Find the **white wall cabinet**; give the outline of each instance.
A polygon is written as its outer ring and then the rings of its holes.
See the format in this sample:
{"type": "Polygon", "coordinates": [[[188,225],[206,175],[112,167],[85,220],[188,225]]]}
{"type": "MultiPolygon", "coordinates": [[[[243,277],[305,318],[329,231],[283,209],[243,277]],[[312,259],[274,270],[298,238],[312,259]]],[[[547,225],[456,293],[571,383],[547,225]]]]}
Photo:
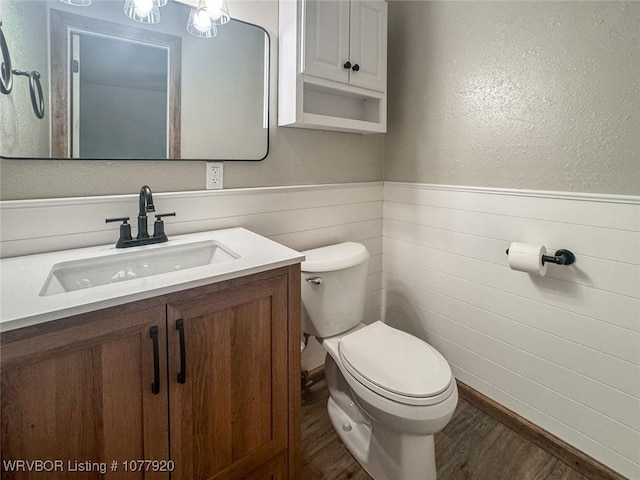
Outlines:
{"type": "Polygon", "coordinates": [[[306,31],[304,47],[304,57],[303,73],[326,79],[383,92],[386,90],[386,82],[387,4],[382,1],[363,1],[359,0],[345,1],[307,0],[305,4],[304,18],[306,31]]]}
{"type": "Polygon", "coordinates": [[[353,65],[350,84],[358,86],[386,92],[387,78],[387,3],[383,1],[370,1],[352,0],[350,16],[350,60],[353,65]]]}
{"type": "Polygon", "coordinates": [[[382,0],[280,0],[279,88],[279,125],[307,128],[367,133],[386,132],[387,3],[382,0]]]}

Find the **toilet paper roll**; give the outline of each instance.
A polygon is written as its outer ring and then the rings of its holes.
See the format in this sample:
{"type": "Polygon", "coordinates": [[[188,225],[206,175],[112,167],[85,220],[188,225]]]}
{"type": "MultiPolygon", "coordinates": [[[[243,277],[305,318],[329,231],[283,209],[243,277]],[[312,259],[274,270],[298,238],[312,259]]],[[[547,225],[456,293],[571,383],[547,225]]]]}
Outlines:
{"type": "Polygon", "coordinates": [[[545,246],[516,242],[511,242],[508,253],[508,261],[511,269],[535,274],[542,276],[546,275],[547,264],[542,262],[542,256],[547,254],[545,246]]]}

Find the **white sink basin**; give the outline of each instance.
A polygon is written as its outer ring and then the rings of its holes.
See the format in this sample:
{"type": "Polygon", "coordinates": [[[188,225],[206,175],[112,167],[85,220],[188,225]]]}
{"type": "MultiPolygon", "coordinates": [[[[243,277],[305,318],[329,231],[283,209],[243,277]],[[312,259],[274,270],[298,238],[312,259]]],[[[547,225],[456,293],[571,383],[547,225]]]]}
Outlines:
{"type": "Polygon", "coordinates": [[[299,263],[305,258],[302,254],[241,227],[224,229],[173,236],[167,243],[120,249],[108,244],[25,256],[0,259],[0,333],[116,306],[201,287],[299,263]]]}
{"type": "Polygon", "coordinates": [[[52,267],[40,292],[40,296],[47,296],[84,289],[177,271],[233,260],[239,258],[237,254],[215,240],[208,240],[199,242],[177,245],[163,245],[145,249],[139,249],[135,247],[130,251],[116,250],[113,254],[97,257],[58,263],[52,267]]]}

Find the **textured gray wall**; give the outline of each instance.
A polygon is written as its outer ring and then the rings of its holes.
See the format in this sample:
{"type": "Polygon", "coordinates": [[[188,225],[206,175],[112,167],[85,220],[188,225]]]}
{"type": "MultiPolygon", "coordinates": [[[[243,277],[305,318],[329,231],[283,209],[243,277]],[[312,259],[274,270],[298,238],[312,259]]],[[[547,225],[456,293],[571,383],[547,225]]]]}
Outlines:
{"type": "Polygon", "coordinates": [[[640,194],[640,135],[639,120],[640,98],[640,2],[446,2],[390,1],[389,64],[389,131],[385,139],[385,180],[496,187],[625,194],[640,194]]]}
{"type": "MultiPolygon", "coordinates": [[[[224,168],[224,188],[262,186],[377,181],[382,181],[383,135],[364,135],[285,128],[277,128],[277,63],[278,41],[278,4],[276,0],[229,0],[231,15],[238,19],[261,25],[269,32],[271,39],[270,154],[263,162],[226,162],[224,168]]],[[[205,164],[201,161],[40,161],[2,160],[0,164],[0,192],[2,200],[135,193],[146,182],[156,192],[198,190],[205,189],[205,164]]]]}
{"type": "MultiPolygon", "coordinates": [[[[389,132],[385,137],[277,128],[277,2],[273,0],[231,1],[232,16],[265,26],[271,36],[271,151],[266,160],[257,163],[234,162],[225,164],[225,188],[381,180],[383,154],[386,180],[466,185],[627,194],[640,194],[640,155],[639,116],[640,41],[639,37],[640,2],[452,2],[390,1],[389,50],[389,132]]],[[[12,199],[131,193],[147,182],[158,192],[204,189],[204,162],[41,161],[2,161],[0,165],[1,198],[12,199]]]]}

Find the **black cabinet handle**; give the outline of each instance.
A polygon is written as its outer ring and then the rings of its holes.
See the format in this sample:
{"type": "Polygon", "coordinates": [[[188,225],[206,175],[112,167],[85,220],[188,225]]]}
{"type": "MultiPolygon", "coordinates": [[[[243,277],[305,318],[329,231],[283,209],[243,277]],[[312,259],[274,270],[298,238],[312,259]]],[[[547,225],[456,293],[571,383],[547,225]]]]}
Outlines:
{"type": "Polygon", "coordinates": [[[159,355],[158,332],[158,327],[153,325],[150,329],[150,338],[152,339],[153,347],[153,356],[154,376],[154,380],[151,386],[151,390],[153,394],[160,394],[160,362],[159,355]]]}
{"type": "Polygon", "coordinates": [[[182,319],[178,319],[176,322],[176,329],[179,333],[180,355],[180,370],[177,375],[177,381],[180,385],[186,383],[186,352],[185,339],[184,324],[182,319]]]}
{"type": "Polygon", "coordinates": [[[358,72],[360,69],[360,68],[358,64],[354,64],[356,65],[353,65],[352,69],[354,72],[358,72]]]}
{"type": "Polygon", "coordinates": [[[350,69],[352,66],[350,62],[348,61],[345,63],[344,63],[343,67],[346,69],[350,69]]]}

